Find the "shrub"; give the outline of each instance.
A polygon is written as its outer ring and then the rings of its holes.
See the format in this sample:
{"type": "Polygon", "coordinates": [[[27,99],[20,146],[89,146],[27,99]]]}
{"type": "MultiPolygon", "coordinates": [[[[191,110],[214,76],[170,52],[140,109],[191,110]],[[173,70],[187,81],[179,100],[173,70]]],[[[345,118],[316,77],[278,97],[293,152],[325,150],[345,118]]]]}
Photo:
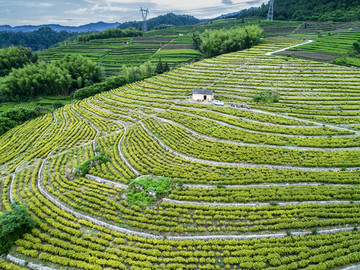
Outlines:
{"type": "Polygon", "coordinates": [[[158,198],[163,195],[169,192],[172,186],[172,179],[165,177],[152,177],[146,176],[148,177],[143,177],[139,179],[132,181],[129,186],[129,191],[127,197],[127,201],[139,206],[146,206],[150,204],[156,200],[156,198],[148,194],[149,189],[156,191],[156,197],[158,198]],[[143,190],[135,188],[135,184],[142,186],[143,190]]]}
{"type": "Polygon", "coordinates": [[[24,234],[32,230],[35,226],[35,222],[30,216],[25,208],[15,201],[15,202],[11,204],[11,211],[7,211],[0,216],[0,254],[7,252],[11,247],[14,243],[17,240],[24,234]]]}
{"type": "Polygon", "coordinates": [[[254,97],[254,101],[258,103],[278,103],[280,98],[279,97],[278,93],[272,90],[266,90],[260,94],[256,94],[254,97]]]}

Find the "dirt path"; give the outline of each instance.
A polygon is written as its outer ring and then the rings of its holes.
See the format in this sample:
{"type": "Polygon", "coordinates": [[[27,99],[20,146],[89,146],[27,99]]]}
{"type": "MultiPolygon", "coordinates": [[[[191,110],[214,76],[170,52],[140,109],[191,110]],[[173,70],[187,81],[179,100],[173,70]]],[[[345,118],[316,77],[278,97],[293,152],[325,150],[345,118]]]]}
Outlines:
{"type": "Polygon", "coordinates": [[[308,44],[314,41],[315,40],[308,40],[308,41],[303,43],[291,46],[277,50],[270,52],[269,52],[264,55],[268,56],[281,52],[285,51],[291,48],[293,48],[307,44],[308,44]]]}
{"type": "Polygon", "coordinates": [[[360,147],[337,148],[325,148],[307,147],[285,146],[274,145],[264,144],[255,144],[238,142],[227,140],[225,140],[210,136],[202,134],[191,129],[182,124],[178,123],[174,121],[156,116],[155,119],[178,126],[184,129],[190,133],[194,135],[202,138],[208,140],[216,142],[220,142],[229,144],[242,146],[259,147],[273,148],[284,149],[294,150],[307,151],[313,150],[316,151],[328,151],[332,152],[343,151],[356,150],[360,150],[360,147]]]}

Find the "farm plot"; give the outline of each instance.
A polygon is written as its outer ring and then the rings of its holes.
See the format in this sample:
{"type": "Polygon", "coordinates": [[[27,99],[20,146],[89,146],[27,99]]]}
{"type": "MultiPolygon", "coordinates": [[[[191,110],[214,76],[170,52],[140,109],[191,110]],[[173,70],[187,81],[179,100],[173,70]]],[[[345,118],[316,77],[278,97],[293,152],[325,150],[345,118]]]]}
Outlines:
{"type": "Polygon", "coordinates": [[[346,54],[352,49],[352,45],[356,40],[360,39],[360,32],[350,31],[345,31],[337,34],[316,39],[316,42],[315,42],[298,47],[294,50],[299,50],[312,51],[330,53],[335,53],[346,54]]]}
{"type": "Polygon", "coordinates": [[[13,200],[25,204],[37,227],[17,241],[15,247],[0,262],[0,268],[16,269],[14,258],[58,269],[266,269],[312,269],[343,268],[360,262],[360,234],[357,228],[360,223],[360,198],[359,193],[360,175],[359,88],[359,70],[280,56],[266,56],[265,53],[296,44],[295,40],[266,40],[254,48],[187,65],[158,76],[103,93],[63,107],[52,113],[25,123],[0,136],[0,212],[8,211],[13,200]],[[166,177],[172,179],[167,193],[155,196],[149,206],[139,207],[145,203],[132,204],[126,197],[142,187],[134,185],[141,176],[166,177]],[[215,90],[216,96],[227,104],[223,107],[189,101],[192,88],[207,88],[215,90]],[[254,103],[254,95],[268,90],[278,91],[280,98],[279,103],[254,103]],[[90,164],[85,175],[78,177],[75,173],[84,164],[90,164]],[[107,158],[101,162],[92,162],[99,152],[107,158]],[[230,104],[252,105],[250,110],[230,104]]]}
{"type": "Polygon", "coordinates": [[[203,55],[199,51],[192,49],[169,49],[171,50],[164,49],[166,50],[161,50],[152,56],[151,61],[155,63],[157,63],[160,59],[164,62],[168,63],[170,65],[175,65],[181,62],[188,62],[192,60],[196,61],[200,59],[203,55]]]}
{"type": "MultiPolygon", "coordinates": [[[[72,43],[67,45],[49,49],[39,52],[40,59],[47,61],[52,61],[60,59],[67,54],[79,54],[87,57],[103,66],[107,75],[114,75],[120,72],[123,65],[136,66],[150,60],[156,64],[161,58],[170,65],[174,65],[180,62],[187,62],[194,59],[200,59],[201,53],[193,49],[187,50],[176,50],[176,52],[172,52],[155,54],[159,49],[175,39],[172,37],[136,37],[134,38],[117,38],[94,40],[84,43],[72,43]],[[124,45],[123,41],[128,41],[128,45],[124,45]]],[[[180,39],[177,44],[188,46],[189,39],[180,39]]]]}

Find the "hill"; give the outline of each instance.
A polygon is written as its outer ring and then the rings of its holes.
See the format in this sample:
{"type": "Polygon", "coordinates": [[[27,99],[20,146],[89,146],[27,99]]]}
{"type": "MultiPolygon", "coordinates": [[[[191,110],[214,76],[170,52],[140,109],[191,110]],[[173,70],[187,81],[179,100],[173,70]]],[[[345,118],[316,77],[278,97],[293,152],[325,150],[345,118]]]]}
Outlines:
{"type": "MultiPolygon", "coordinates": [[[[9,25],[0,25],[0,31],[13,32],[29,32],[36,31],[44,27],[48,27],[57,32],[65,31],[68,32],[80,33],[97,32],[118,27],[125,29],[131,27],[142,28],[142,21],[133,21],[121,23],[107,23],[99,21],[101,22],[87,24],[79,26],[63,26],[58,24],[34,25],[27,25],[17,26],[13,27],[9,25]]],[[[163,25],[179,26],[190,25],[195,24],[201,21],[193,16],[187,15],[177,15],[173,13],[169,13],[167,14],[158,16],[154,18],[148,19],[148,25],[150,30],[158,26],[163,25]]]]}
{"type": "Polygon", "coordinates": [[[0,136],[0,155],[1,211],[9,210],[11,202],[17,200],[25,204],[37,227],[18,240],[8,256],[0,260],[0,268],[16,269],[12,262],[43,264],[56,269],[71,267],[82,269],[266,269],[313,269],[342,268],[359,263],[360,219],[359,175],[360,134],[358,81],[360,70],[271,54],[276,51],[303,42],[295,39],[268,39],[251,49],[224,55],[184,66],[167,73],[68,105],[42,117],[26,123],[0,136]],[[214,90],[216,98],[223,100],[226,106],[221,107],[189,100],[193,88],[214,90]],[[277,103],[256,103],[253,96],[274,90],[280,97],[277,103]],[[83,177],[75,175],[80,169],[87,174],[83,177]]]}
{"type": "Polygon", "coordinates": [[[76,34],[67,32],[65,31],[57,32],[53,30],[49,27],[42,27],[35,31],[29,32],[14,32],[0,31],[0,48],[7,48],[13,46],[21,46],[30,48],[34,51],[38,51],[46,49],[57,44],[66,40],[69,42],[71,40],[76,40],[76,34]]]}
{"type": "MultiPolygon", "coordinates": [[[[305,20],[326,21],[351,21],[360,19],[360,0],[322,0],[318,1],[312,0],[276,0],[274,6],[274,18],[277,20],[296,20],[301,21],[305,20]]],[[[268,5],[263,4],[258,10],[249,10],[240,14],[240,18],[243,18],[251,16],[255,16],[266,17],[268,10],[268,5]]]]}
{"type": "MultiPolygon", "coordinates": [[[[162,26],[160,25],[169,26],[180,26],[191,25],[196,24],[200,22],[200,20],[190,15],[177,15],[173,13],[168,13],[168,14],[157,16],[159,17],[152,18],[147,20],[147,23],[149,30],[153,30],[157,27],[162,26]]],[[[143,21],[133,21],[129,22],[123,23],[119,25],[120,28],[125,29],[131,27],[141,28],[143,23],[141,22],[143,21]]]]}
{"type": "Polygon", "coordinates": [[[52,61],[62,58],[65,54],[79,54],[90,58],[103,66],[108,76],[119,74],[123,65],[136,66],[147,61],[157,63],[160,59],[172,66],[182,63],[200,59],[204,56],[199,51],[195,49],[194,41],[192,36],[194,32],[203,32],[206,30],[228,29],[235,26],[243,26],[257,24],[265,30],[265,35],[283,35],[290,34],[301,24],[298,22],[271,22],[255,20],[250,20],[244,21],[232,18],[230,19],[221,19],[199,23],[193,25],[175,26],[164,29],[151,30],[142,37],[124,38],[116,38],[92,40],[88,42],[74,42],[64,45],[39,52],[39,56],[41,60],[52,61]],[[124,41],[128,42],[124,46],[124,41]]]}
{"type": "Polygon", "coordinates": [[[96,32],[105,30],[113,28],[119,26],[119,23],[112,23],[98,22],[96,23],[92,23],[80,26],[64,26],[57,24],[50,24],[34,26],[35,25],[27,25],[17,26],[13,27],[8,25],[1,25],[0,27],[0,31],[25,32],[30,32],[39,30],[40,28],[47,27],[51,28],[53,31],[60,32],[62,31],[79,33],[96,32]]]}

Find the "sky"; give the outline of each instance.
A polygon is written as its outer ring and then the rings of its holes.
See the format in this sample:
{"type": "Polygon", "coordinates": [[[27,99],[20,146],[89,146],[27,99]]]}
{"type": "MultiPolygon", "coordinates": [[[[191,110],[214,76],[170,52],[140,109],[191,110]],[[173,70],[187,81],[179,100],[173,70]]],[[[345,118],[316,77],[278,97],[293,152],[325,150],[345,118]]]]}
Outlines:
{"type": "Polygon", "coordinates": [[[201,19],[211,18],[251,7],[257,7],[264,3],[268,2],[268,0],[182,0],[173,1],[169,0],[68,0],[63,1],[55,0],[0,0],[0,25],[9,25],[13,26],[24,25],[59,24],[69,26],[77,26],[100,21],[109,22],[116,22],[137,21],[141,20],[140,8],[149,9],[149,18],[155,17],[161,15],[171,12],[178,14],[189,14],[201,19]]]}

